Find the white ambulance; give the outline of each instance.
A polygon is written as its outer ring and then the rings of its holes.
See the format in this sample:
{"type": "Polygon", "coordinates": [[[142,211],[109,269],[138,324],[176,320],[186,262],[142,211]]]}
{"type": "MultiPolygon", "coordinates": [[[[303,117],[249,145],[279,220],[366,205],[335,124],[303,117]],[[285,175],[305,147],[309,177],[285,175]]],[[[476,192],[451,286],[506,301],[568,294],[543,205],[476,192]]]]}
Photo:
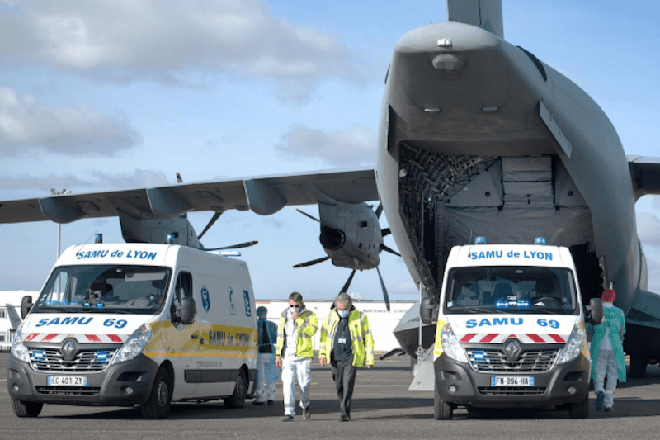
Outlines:
{"type": "Polygon", "coordinates": [[[69,247],[58,260],[35,303],[25,296],[22,306],[24,321],[16,334],[8,369],[7,385],[16,415],[22,417],[37,417],[45,404],[140,406],[145,418],[166,418],[172,401],[224,399],[225,406],[239,409],[253,389],[256,378],[256,311],[250,276],[245,262],[232,258],[178,245],[130,244],[87,244],[69,247]]]}
{"type": "Polygon", "coordinates": [[[598,323],[602,320],[602,304],[596,298],[583,310],[574,264],[568,248],[542,245],[488,245],[480,236],[474,245],[456,246],[449,253],[439,304],[429,297],[422,301],[422,316],[424,320],[437,319],[436,341],[434,351],[435,388],[434,411],[436,419],[451,419],[453,409],[460,405],[471,412],[475,408],[522,408],[547,406],[568,409],[572,418],[588,418],[588,392],[591,364],[585,325],[586,319],[598,323]]]}

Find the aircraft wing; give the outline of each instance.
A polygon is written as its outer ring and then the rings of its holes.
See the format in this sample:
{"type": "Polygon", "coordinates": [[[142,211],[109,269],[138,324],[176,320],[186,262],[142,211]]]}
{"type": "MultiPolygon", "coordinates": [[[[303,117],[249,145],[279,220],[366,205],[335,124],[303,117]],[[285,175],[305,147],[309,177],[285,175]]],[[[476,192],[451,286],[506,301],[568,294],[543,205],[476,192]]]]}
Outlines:
{"type": "Polygon", "coordinates": [[[660,195],[660,157],[654,157],[630,155],[627,156],[636,199],[644,195],[660,195]]]}
{"type": "Polygon", "coordinates": [[[190,211],[210,211],[221,212],[232,209],[243,210],[251,209],[258,214],[272,214],[289,205],[302,205],[322,202],[331,203],[337,200],[348,202],[379,201],[374,169],[321,171],[309,174],[271,176],[196,183],[182,183],[169,186],[105,192],[74,194],[8,201],[0,201],[0,224],[50,220],[60,223],[66,223],[85,218],[117,216],[121,213],[137,219],[151,219],[172,217],[190,211]]]}

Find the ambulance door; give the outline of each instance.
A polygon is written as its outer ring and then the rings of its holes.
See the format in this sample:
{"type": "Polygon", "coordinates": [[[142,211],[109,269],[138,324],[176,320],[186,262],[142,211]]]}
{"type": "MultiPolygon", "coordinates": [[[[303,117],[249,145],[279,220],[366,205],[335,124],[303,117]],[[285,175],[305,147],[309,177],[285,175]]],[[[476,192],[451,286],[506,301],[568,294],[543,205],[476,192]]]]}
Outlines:
{"type": "Polygon", "coordinates": [[[182,324],[180,312],[175,309],[180,305],[183,298],[191,298],[195,299],[197,310],[200,306],[200,299],[194,295],[192,270],[181,266],[177,273],[174,293],[173,293],[171,314],[172,318],[172,330],[170,334],[170,358],[176,376],[173,400],[193,396],[198,388],[199,382],[197,363],[199,352],[200,338],[198,313],[192,324],[182,324]]]}

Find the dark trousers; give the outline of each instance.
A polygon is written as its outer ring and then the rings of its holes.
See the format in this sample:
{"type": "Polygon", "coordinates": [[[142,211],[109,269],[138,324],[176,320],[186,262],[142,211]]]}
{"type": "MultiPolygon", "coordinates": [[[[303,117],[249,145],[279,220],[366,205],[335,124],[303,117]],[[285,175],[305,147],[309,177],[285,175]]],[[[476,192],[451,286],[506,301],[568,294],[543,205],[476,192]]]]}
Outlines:
{"type": "Polygon", "coordinates": [[[342,415],[350,415],[351,411],[351,399],[356,378],[356,368],[352,366],[352,359],[344,361],[332,361],[332,377],[336,384],[337,396],[340,403],[340,410],[342,415]]]}

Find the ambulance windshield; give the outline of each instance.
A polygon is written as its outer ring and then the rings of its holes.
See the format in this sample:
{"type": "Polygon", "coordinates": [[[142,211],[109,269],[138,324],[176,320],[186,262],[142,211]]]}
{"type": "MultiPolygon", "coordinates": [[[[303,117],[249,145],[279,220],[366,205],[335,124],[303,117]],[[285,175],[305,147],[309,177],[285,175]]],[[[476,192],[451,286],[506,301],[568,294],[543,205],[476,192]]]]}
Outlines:
{"type": "Polygon", "coordinates": [[[101,266],[97,265],[83,266],[82,265],[55,267],[32,311],[39,313],[92,311],[103,313],[153,314],[160,310],[164,302],[171,275],[171,269],[163,267],[120,265],[101,266]]]}
{"type": "Polygon", "coordinates": [[[536,267],[508,267],[470,267],[454,268],[449,271],[446,290],[445,313],[452,314],[485,313],[575,314],[579,312],[574,281],[573,272],[566,268],[536,267]]]}

